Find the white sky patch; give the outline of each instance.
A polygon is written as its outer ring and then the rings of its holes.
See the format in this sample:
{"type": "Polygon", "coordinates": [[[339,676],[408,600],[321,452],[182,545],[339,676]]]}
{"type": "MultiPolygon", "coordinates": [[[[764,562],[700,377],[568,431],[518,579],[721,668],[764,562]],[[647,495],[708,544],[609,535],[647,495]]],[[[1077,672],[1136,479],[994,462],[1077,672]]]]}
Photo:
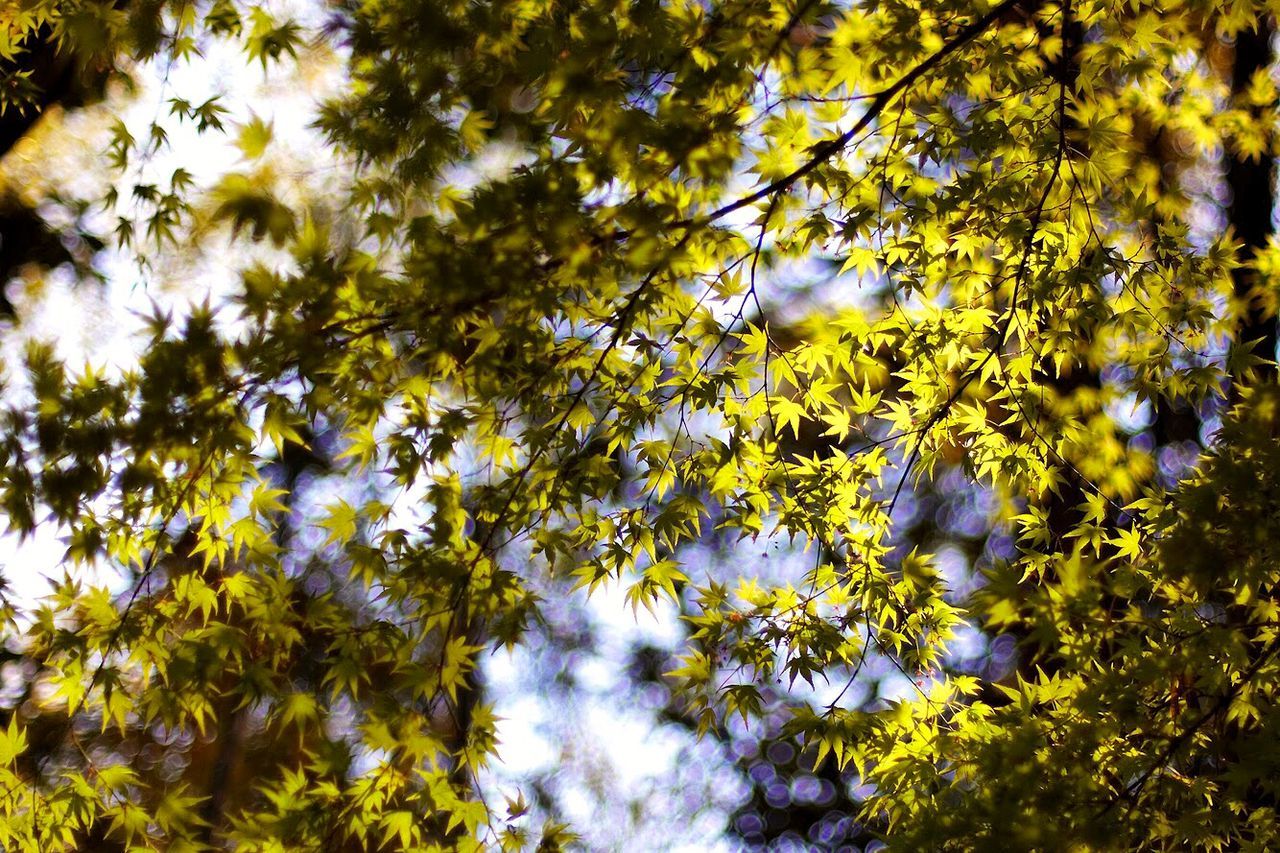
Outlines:
{"type": "MultiPolygon", "coordinates": [[[[246,65],[239,45],[214,39],[202,45],[203,55],[190,62],[151,61],[136,71],[140,91],[126,100],[116,92],[96,107],[49,118],[57,124],[17,144],[3,163],[8,184],[50,186],[88,198],[99,196],[114,181],[123,197],[116,211],[91,216],[90,223],[106,235],[114,229],[115,214],[128,215],[130,182],[137,180],[164,183],[179,166],[194,174],[197,186],[206,189],[229,172],[248,167],[236,145],[237,125],[257,114],[273,123],[274,134],[269,156],[283,170],[305,166],[315,174],[294,176],[312,181],[327,170],[337,170],[337,162],[310,126],[317,102],[338,91],[344,78],[341,63],[308,56],[305,75],[291,64],[246,65]],[[119,116],[137,139],[146,139],[151,121],[161,120],[170,143],[124,177],[111,173],[101,155],[107,140],[106,116],[119,116]],[[215,95],[226,95],[226,133],[197,133],[193,124],[169,115],[170,98],[181,97],[196,104],[215,95]]],[[[6,365],[19,365],[28,340],[51,342],[73,370],[87,363],[116,375],[135,366],[145,350],[144,319],[157,303],[181,317],[189,306],[207,300],[216,307],[239,287],[239,272],[250,260],[242,241],[226,252],[224,236],[212,233],[196,257],[158,258],[157,274],[144,277],[132,252],[108,249],[93,260],[106,285],[77,281],[67,267],[51,270],[35,282],[8,286],[21,322],[0,337],[0,357],[6,365]]],[[[15,534],[0,535],[0,567],[16,601],[30,601],[49,592],[48,579],[59,579],[65,570],[62,532],[44,523],[23,542],[15,534]]],[[[281,13],[314,18],[322,10],[308,2],[276,4],[281,13]]],[[[92,573],[95,582],[121,583],[117,573],[92,573]]],[[[10,367],[5,377],[21,390],[22,370],[10,367]]]]}

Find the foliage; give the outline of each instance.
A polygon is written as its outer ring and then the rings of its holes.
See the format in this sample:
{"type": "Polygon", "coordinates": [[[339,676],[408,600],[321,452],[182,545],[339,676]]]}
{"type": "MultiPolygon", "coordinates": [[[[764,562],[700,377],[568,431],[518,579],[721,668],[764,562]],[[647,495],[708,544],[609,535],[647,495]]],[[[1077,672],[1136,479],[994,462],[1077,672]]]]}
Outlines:
{"type": "MultiPolygon", "coordinates": [[[[903,849],[1274,846],[1276,389],[1238,330],[1274,306],[1275,246],[1241,248],[1213,222],[1221,160],[1271,158],[1276,89],[1266,71],[1233,88],[1213,56],[1226,39],[1263,26],[1271,7],[1256,2],[792,2],[343,0],[318,35],[345,46],[350,84],[317,112],[317,129],[352,163],[350,196],[330,209],[279,197],[259,172],[230,175],[204,195],[183,172],[160,184],[133,181],[135,166],[166,142],[158,123],[140,137],[120,123],[108,148],[121,176],[104,202],[138,202],[114,230],[123,247],[180,245],[186,225],[226,225],[239,246],[266,241],[288,253],[247,264],[231,304],[155,312],[146,357],[124,375],[68,368],[50,347],[33,344],[12,379],[0,446],[4,512],[20,535],[54,524],[67,536],[67,578],[40,604],[9,603],[9,646],[28,682],[0,737],[0,844],[7,848],[461,849],[571,845],[573,827],[531,825],[522,799],[492,803],[479,781],[500,745],[476,676],[489,649],[520,644],[550,595],[581,596],[619,585],[634,610],[671,601],[687,614],[689,645],[665,677],[694,729],[723,738],[733,719],[771,726],[863,784],[862,823],[903,849]],[[992,551],[976,593],[956,595],[935,558],[905,535],[905,504],[957,475],[988,496],[984,527],[1013,545],[992,551]],[[1133,411],[1184,407],[1210,415],[1235,401],[1206,464],[1176,489],[1133,411]],[[997,676],[958,664],[946,649],[966,626],[1019,638],[1021,664],[997,676]],[[804,568],[778,573],[753,557],[776,544],[806,554],[804,568]],[[868,671],[900,671],[907,691],[847,692],[868,671]],[[695,556],[708,540],[733,552],[724,571],[695,556]]],[[[21,65],[26,44],[49,38],[80,59],[195,55],[204,39],[235,39],[253,63],[287,61],[310,35],[289,17],[238,4],[65,2],[19,3],[0,20],[11,110],[30,104],[21,65]]],[[[223,131],[221,102],[167,102],[203,133],[223,131]]],[[[240,131],[247,156],[269,151],[271,130],[261,119],[240,131]]]]}

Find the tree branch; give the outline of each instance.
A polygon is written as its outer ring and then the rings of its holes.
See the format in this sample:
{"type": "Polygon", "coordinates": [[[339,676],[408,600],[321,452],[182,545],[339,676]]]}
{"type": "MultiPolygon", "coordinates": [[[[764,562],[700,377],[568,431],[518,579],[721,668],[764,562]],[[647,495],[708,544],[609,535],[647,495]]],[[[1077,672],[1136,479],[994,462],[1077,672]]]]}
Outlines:
{"type": "Polygon", "coordinates": [[[884,110],[895,98],[948,57],[986,31],[992,24],[1014,8],[1022,4],[1025,0],[1005,0],[964,28],[935,53],[913,68],[892,85],[876,94],[867,109],[851,129],[816,147],[811,159],[787,175],[750,194],[717,209],[700,220],[687,221],[675,224],[680,225],[713,223],[727,215],[777,193],[785,191],[840,152],[884,110]]]}

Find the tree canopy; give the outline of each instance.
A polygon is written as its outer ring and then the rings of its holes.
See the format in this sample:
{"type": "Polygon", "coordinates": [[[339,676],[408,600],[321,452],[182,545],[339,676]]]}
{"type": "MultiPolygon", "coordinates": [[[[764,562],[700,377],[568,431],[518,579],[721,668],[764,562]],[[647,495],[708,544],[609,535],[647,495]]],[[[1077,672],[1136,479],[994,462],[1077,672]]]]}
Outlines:
{"type": "Polygon", "coordinates": [[[899,849],[1271,849],[1276,846],[1280,716],[1280,392],[1274,370],[1280,244],[1272,239],[1277,84],[1271,68],[1272,4],[1250,0],[878,0],[337,0],[309,8],[182,0],[20,0],[0,8],[0,123],[22,137],[48,105],[110,98],[99,144],[110,176],[62,231],[82,278],[109,252],[178,278],[192,252],[222,252],[242,260],[217,297],[157,300],[136,365],[75,365],[51,342],[29,340],[0,405],[0,506],[19,537],[52,528],[65,540],[64,574],[38,602],[8,596],[0,719],[0,845],[7,849],[323,850],[554,849],[574,845],[575,828],[516,791],[497,802],[482,781],[503,746],[482,682],[486,662],[546,625],[547,611],[617,588],[633,611],[670,606],[688,628],[683,650],[655,672],[679,716],[703,738],[751,731],[792,744],[794,761],[851,787],[860,834],[899,849]],[[210,99],[167,88],[145,127],[109,115],[146,68],[194,62],[221,43],[264,72],[326,45],[345,76],[308,119],[340,177],[323,192],[299,191],[272,169],[272,123],[256,116],[235,123],[236,89],[210,99]],[[206,184],[169,135],[174,127],[237,141],[239,165],[206,184]],[[158,153],[189,162],[156,175],[158,153]]]}

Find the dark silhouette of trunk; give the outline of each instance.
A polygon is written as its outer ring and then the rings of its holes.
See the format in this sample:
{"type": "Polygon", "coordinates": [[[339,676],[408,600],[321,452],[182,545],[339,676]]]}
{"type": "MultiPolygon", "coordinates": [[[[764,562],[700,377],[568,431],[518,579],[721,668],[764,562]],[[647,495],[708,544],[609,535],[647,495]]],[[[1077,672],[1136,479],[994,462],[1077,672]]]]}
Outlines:
{"type": "Polygon", "coordinates": [[[202,817],[205,822],[202,841],[210,844],[222,825],[227,803],[230,777],[241,753],[241,726],[245,711],[225,709],[219,716],[216,747],[217,753],[208,778],[207,798],[202,807],[202,817]]]}
{"type": "MultiPolygon", "coordinates": [[[[1055,459],[1065,480],[1056,493],[1048,494],[1046,506],[1048,527],[1053,538],[1053,548],[1068,554],[1072,542],[1066,537],[1080,520],[1080,508],[1094,488],[1077,474],[1070,459],[1055,459]]],[[[1084,31],[1080,22],[1073,17],[1069,6],[1064,6],[1060,30],[1063,46],[1060,60],[1050,71],[1053,81],[1065,91],[1068,106],[1077,85],[1080,67],[1079,54],[1084,42],[1084,31]]],[[[1069,412],[1075,405],[1072,399],[1085,389],[1093,390],[1101,387],[1101,378],[1097,370],[1082,360],[1059,372],[1049,359],[1043,359],[1042,367],[1064,410],[1069,412]]],[[[1051,674],[1060,668],[1053,649],[1035,647],[1030,626],[1011,632],[1021,650],[1015,671],[1030,679],[1036,677],[1037,669],[1051,674]]],[[[1055,125],[1061,123],[1061,134],[1072,150],[1063,153],[1064,158],[1075,156],[1087,159],[1084,141],[1077,138],[1078,123],[1068,107],[1054,118],[1055,125]]],[[[1006,704],[997,691],[988,690],[984,693],[998,705],[1006,704]]],[[[1050,27],[1042,25],[1042,38],[1054,35],[1050,27]]],[[[1080,351],[1087,351],[1087,343],[1080,351]]]]}
{"type": "MultiPolygon", "coordinates": [[[[1277,319],[1263,310],[1257,298],[1257,272],[1252,263],[1259,250],[1265,247],[1273,231],[1272,216],[1275,204],[1274,187],[1274,156],[1264,155],[1256,159],[1233,156],[1229,158],[1226,179],[1231,198],[1227,208],[1227,221],[1241,245],[1239,253],[1240,266],[1232,272],[1235,295],[1243,306],[1238,335],[1239,342],[1258,341],[1254,352],[1270,360],[1275,358],[1277,341],[1277,319]]],[[[1255,75],[1268,69],[1272,60],[1271,40],[1274,34],[1274,25],[1270,18],[1262,17],[1255,29],[1237,33],[1231,79],[1233,96],[1243,96],[1255,75]]],[[[1263,366],[1256,371],[1260,380],[1276,381],[1275,366],[1263,366]]]]}
{"type": "MultiPolygon", "coordinates": [[[[228,811],[243,803],[244,791],[232,783],[244,778],[249,757],[246,753],[252,749],[261,750],[262,744],[245,744],[248,708],[237,708],[229,698],[224,700],[217,713],[218,729],[211,748],[214,753],[207,776],[206,799],[202,808],[202,817],[205,822],[202,837],[204,843],[211,844],[225,825],[228,811]]],[[[280,500],[285,507],[275,531],[275,543],[282,554],[287,552],[295,532],[293,516],[298,499],[298,489],[304,474],[310,471],[328,471],[330,464],[325,454],[316,449],[317,439],[310,429],[303,427],[299,432],[307,445],[286,441],[278,458],[272,466],[273,477],[286,492],[280,500]]]]}
{"type": "MultiPolygon", "coordinates": [[[[1273,216],[1275,205],[1275,158],[1269,152],[1256,159],[1232,156],[1228,159],[1226,177],[1230,198],[1226,211],[1228,223],[1239,245],[1237,257],[1240,265],[1232,271],[1234,294],[1240,306],[1236,341],[1240,344],[1254,343],[1252,353],[1273,362],[1277,353],[1277,317],[1267,309],[1259,291],[1260,282],[1254,261],[1259,251],[1265,247],[1274,233],[1273,216]]],[[[1271,42],[1276,31],[1271,17],[1262,16],[1256,29],[1237,33],[1231,76],[1233,98],[1243,97],[1255,75],[1269,71],[1273,58],[1271,42]]],[[[1218,721],[1215,737],[1221,762],[1237,766],[1255,747],[1241,729],[1224,721],[1218,721]]],[[[1245,810],[1249,813],[1275,808],[1275,797],[1255,780],[1243,797],[1245,810]]],[[[1245,636],[1254,633],[1247,627],[1254,615],[1250,609],[1233,601],[1222,601],[1226,620],[1245,636]]],[[[1252,384],[1271,384],[1278,380],[1274,362],[1251,368],[1252,384]]],[[[1240,389],[1250,376],[1233,376],[1229,400],[1233,404],[1241,400],[1240,389]]]]}
{"type": "MultiPolygon", "coordinates": [[[[11,107],[0,114],[0,159],[4,158],[35,126],[44,114],[54,107],[74,108],[100,99],[107,74],[103,71],[87,71],[70,51],[59,50],[46,30],[34,38],[16,62],[7,65],[29,75],[28,79],[39,91],[37,101],[21,110],[11,107]]],[[[0,197],[0,317],[13,317],[14,309],[2,286],[29,262],[51,267],[74,260],[58,233],[54,232],[37,212],[14,196],[0,197]]]]}
{"type": "MultiPolygon", "coordinates": [[[[1188,441],[1200,444],[1201,413],[1184,400],[1173,400],[1158,394],[1154,401],[1155,410],[1151,428],[1152,451],[1158,461],[1162,448],[1188,441]]],[[[1143,125],[1138,132],[1143,138],[1146,158],[1157,166],[1159,177],[1158,188],[1160,197],[1182,195],[1177,179],[1178,172],[1186,163],[1186,157],[1180,154],[1165,132],[1143,125]]],[[[1150,223],[1150,236],[1153,242],[1160,228],[1166,223],[1161,213],[1155,213],[1150,223]]]]}

